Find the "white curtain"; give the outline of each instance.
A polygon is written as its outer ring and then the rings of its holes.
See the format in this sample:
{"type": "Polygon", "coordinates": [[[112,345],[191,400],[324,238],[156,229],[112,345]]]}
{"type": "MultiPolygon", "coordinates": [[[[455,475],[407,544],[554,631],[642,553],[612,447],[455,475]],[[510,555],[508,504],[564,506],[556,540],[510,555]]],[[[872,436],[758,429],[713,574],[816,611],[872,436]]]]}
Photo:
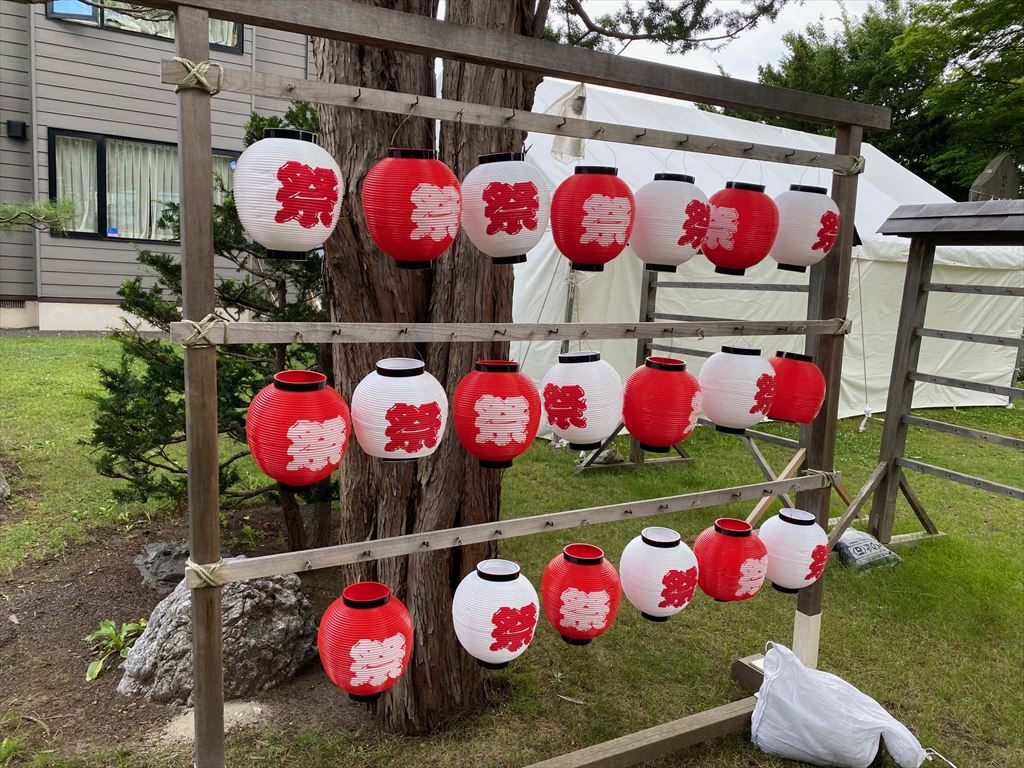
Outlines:
{"type": "MultiPolygon", "coordinates": [[[[233,188],[233,177],[235,160],[234,156],[216,155],[213,155],[213,168],[214,176],[220,178],[224,185],[225,191],[230,192],[233,188]]],[[[216,183],[214,189],[214,202],[219,205],[223,200],[224,195],[220,191],[216,183]]]]}
{"type": "Polygon", "coordinates": [[[215,19],[210,19],[209,24],[210,31],[209,38],[209,43],[231,47],[235,47],[238,42],[237,37],[238,25],[234,22],[215,19]]]}
{"type": "Polygon", "coordinates": [[[112,237],[135,239],[171,239],[171,232],[158,228],[157,224],[165,202],[178,202],[179,195],[177,147],[109,139],[106,144],[107,234],[112,237]]]}
{"type": "Polygon", "coordinates": [[[98,199],[97,160],[97,145],[95,140],[69,136],[56,136],[55,153],[56,195],[57,199],[72,199],[76,205],[75,218],[72,224],[68,226],[68,231],[81,232],[97,232],[97,203],[98,199]]]}

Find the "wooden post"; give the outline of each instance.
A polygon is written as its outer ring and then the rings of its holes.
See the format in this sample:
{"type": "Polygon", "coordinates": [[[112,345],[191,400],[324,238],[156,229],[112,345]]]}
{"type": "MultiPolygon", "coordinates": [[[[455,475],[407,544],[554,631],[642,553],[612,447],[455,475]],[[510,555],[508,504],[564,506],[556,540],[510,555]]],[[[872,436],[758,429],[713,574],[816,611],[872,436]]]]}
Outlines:
{"type": "MultiPolygon", "coordinates": [[[[645,269],[642,273],[642,286],[640,299],[639,322],[652,322],[656,304],[658,273],[645,269]]],[[[631,437],[629,461],[636,466],[643,466],[645,459],[645,452],[637,439],[631,437]]],[[[635,366],[643,365],[646,359],[652,339],[637,339],[635,366]]]]}
{"type": "Polygon", "coordinates": [[[935,247],[928,239],[914,237],[911,242],[907,263],[901,309],[893,358],[879,459],[886,464],[886,471],[875,493],[869,520],[869,530],[881,543],[887,543],[891,537],[901,471],[895,459],[903,457],[908,429],[904,419],[911,409],[915,383],[908,375],[917,368],[922,338],[916,334],[916,329],[924,325],[928,296],[924,283],[930,283],[935,247]]]}
{"type": "MultiPolygon", "coordinates": [[[[213,206],[211,116],[211,95],[197,87],[179,92],[179,138],[183,319],[199,321],[215,310],[213,236],[211,211],[213,206]]],[[[220,556],[218,423],[217,408],[217,347],[189,347],[185,352],[185,380],[190,556],[197,563],[215,563],[220,556]]],[[[192,589],[192,643],[196,768],[224,768],[224,745],[221,587],[192,589]]],[[[209,59],[209,19],[208,12],[180,6],[176,19],[177,55],[197,63],[209,59]]]]}

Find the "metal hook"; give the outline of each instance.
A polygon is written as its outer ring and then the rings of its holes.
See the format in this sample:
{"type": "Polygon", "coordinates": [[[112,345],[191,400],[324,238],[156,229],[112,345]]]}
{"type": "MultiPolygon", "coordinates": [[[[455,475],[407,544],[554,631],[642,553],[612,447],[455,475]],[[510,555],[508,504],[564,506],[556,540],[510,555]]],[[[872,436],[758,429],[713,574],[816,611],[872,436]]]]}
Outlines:
{"type": "Polygon", "coordinates": [[[505,118],[506,121],[510,121],[514,120],[517,114],[517,110],[513,109],[511,115],[505,118]]]}
{"type": "Polygon", "coordinates": [[[742,150],[745,153],[750,152],[754,148],[754,144],[750,144],[742,150]]]}
{"type": "Polygon", "coordinates": [[[287,90],[290,91],[294,91],[296,86],[293,82],[289,82],[287,85],[287,90]]]}
{"type": "Polygon", "coordinates": [[[408,327],[407,327],[400,329],[399,334],[400,336],[408,334],[408,327]]]}
{"type": "Polygon", "coordinates": [[[605,131],[605,126],[601,126],[595,131],[594,136],[598,136],[604,133],[605,131]]]}
{"type": "Polygon", "coordinates": [[[352,102],[357,101],[361,98],[361,88],[360,86],[357,90],[357,94],[356,96],[352,98],[352,102]]]}
{"type": "Polygon", "coordinates": [[[554,527],[554,522],[553,522],[549,520],[545,522],[545,527],[554,527]]]}
{"type": "Polygon", "coordinates": [[[561,123],[556,127],[560,129],[565,126],[566,122],[567,122],[567,118],[563,117],[563,119],[561,123]]]}
{"type": "Polygon", "coordinates": [[[560,333],[558,328],[554,328],[552,329],[548,329],[548,333],[551,334],[556,334],[560,333]]]}
{"type": "Polygon", "coordinates": [[[684,136],[678,143],[681,145],[685,144],[689,141],[689,137],[688,135],[684,135],[684,136]]]}
{"type": "Polygon", "coordinates": [[[462,125],[464,116],[465,108],[458,110],[456,123],[460,126],[462,125]]]}
{"type": "Polygon", "coordinates": [[[703,341],[705,338],[704,329],[702,328],[698,328],[698,340],[703,341]]]}
{"type": "Polygon", "coordinates": [[[503,336],[507,335],[507,329],[495,329],[494,334],[503,336]]]}
{"type": "Polygon", "coordinates": [[[303,343],[303,336],[301,330],[295,332],[295,343],[303,343]]]}
{"type": "Polygon", "coordinates": [[[636,135],[635,139],[639,139],[647,135],[647,130],[645,127],[642,132],[642,133],[636,135]]]}

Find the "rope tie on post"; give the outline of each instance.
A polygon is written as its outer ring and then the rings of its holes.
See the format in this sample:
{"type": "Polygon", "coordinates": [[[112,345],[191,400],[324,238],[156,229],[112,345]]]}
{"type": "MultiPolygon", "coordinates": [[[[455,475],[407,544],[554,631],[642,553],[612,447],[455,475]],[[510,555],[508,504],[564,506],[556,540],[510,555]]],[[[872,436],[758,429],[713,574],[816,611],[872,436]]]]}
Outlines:
{"type": "Polygon", "coordinates": [[[177,85],[175,91],[177,93],[183,90],[192,89],[206,90],[212,97],[220,92],[224,74],[224,68],[219,64],[206,60],[195,62],[183,57],[174,56],[174,60],[186,68],[187,74],[177,85]],[[216,68],[217,74],[215,85],[206,78],[212,68],[216,68]]]}
{"type": "Polygon", "coordinates": [[[224,332],[226,340],[226,322],[220,317],[214,313],[210,313],[199,321],[183,320],[187,323],[192,326],[192,333],[179,345],[185,349],[196,348],[204,348],[216,346],[209,338],[210,332],[215,328],[220,325],[224,326],[225,330],[224,332]]]}
{"type": "Polygon", "coordinates": [[[852,329],[852,320],[849,318],[845,318],[840,326],[833,335],[839,336],[840,335],[847,335],[851,333],[852,329]]]}
{"type": "Polygon", "coordinates": [[[217,587],[222,585],[214,578],[214,575],[224,561],[219,560],[208,567],[196,563],[189,557],[185,563],[186,569],[195,573],[202,583],[202,587],[217,587]]]}
{"type": "Polygon", "coordinates": [[[844,170],[842,169],[833,169],[833,175],[838,176],[854,176],[863,173],[865,168],[865,157],[861,155],[855,157],[853,164],[850,168],[844,170]]]}
{"type": "Polygon", "coordinates": [[[809,468],[804,471],[805,476],[818,476],[826,478],[828,482],[828,487],[835,487],[838,481],[838,471],[834,470],[824,470],[809,468]]]}

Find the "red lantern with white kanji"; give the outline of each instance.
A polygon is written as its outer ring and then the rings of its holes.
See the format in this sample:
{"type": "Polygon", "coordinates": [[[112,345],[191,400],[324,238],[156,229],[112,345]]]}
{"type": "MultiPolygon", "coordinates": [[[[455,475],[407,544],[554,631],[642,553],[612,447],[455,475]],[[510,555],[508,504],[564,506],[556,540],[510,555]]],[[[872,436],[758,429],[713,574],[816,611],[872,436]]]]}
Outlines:
{"type": "Polygon", "coordinates": [[[635,194],[636,216],[629,244],[633,251],[645,264],[645,270],[675,273],[677,266],[690,260],[699,250],[705,238],[709,220],[709,208],[706,196],[694,183],[694,176],[670,173],[656,173],[653,181],[640,188],[635,194]]]}
{"type": "Polygon", "coordinates": [[[473,371],[460,381],[453,394],[452,409],[456,434],[466,450],[479,458],[482,467],[496,469],[511,467],[514,458],[526,451],[536,436],[540,420],[541,404],[536,386],[530,378],[519,372],[519,362],[500,360],[485,360],[476,362],[473,371]]]}
{"type": "Polygon", "coordinates": [[[702,532],[696,540],[693,548],[699,567],[698,584],[703,592],[717,601],[723,602],[742,601],[754,596],[761,587],[766,576],[769,559],[766,547],[749,524],[742,520],[720,517],[713,525],[702,532]]]}
{"type": "Polygon", "coordinates": [[[536,167],[524,161],[524,153],[496,153],[478,156],[478,165],[468,173],[461,185],[462,201],[462,227],[474,245],[482,252],[491,257],[492,263],[505,265],[526,262],[526,253],[539,243],[547,228],[550,208],[550,193],[543,175],[536,167]]]}
{"type": "Polygon", "coordinates": [[[775,240],[779,225],[778,211],[772,199],[764,193],[764,186],[734,181],[727,183],[726,188],[713,194],[709,200],[710,216],[708,228],[702,248],[703,253],[715,266],[715,273],[731,275],[743,275],[747,269],[757,264],[767,256],[775,240]]]}
{"type": "Polygon", "coordinates": [[[814,363],[812,356],[791,352],[778,351],[776,356],[768,360],[775,373],[775,393],[767,413],[769,419],[799,423],[812,423],[825,400],[826,384],[823,374],[814,363]]]}
{"type": "Polygon", "coordinates": [[[335,685],[345,690],[354,701],[372,701],[398,680],[407,668],[413,645],[413,625],[408,610],[392,593],[387,585],[376,582],[359,582],[347,586],[340,597],[327,608],[320,622],[318,632],[318,648],[321,661],[328,676],[335,685]]]}
{"type": "Polygon", "coordinates": [[[562,553],[549,562],[542,579],[543,605],[547,619],[565,642],[576,645],[585,645],[608,629],[613,622],[621,599],[621,589],[618,573],[598,546],[576,543],[565,547],[562,553]]]}
{"type": "Polygon", "coordinates": [[[688,372],[685,361],[663,357],[648,357],[643,365],[634,370],[626,382],[622,414],[625,427],[645,450],[663,453],[691,435],[697,424],[702,405],[702,391],[698,379],[688,372]]]}
{"type": "Polygon", "coordinates": [[[246,439],[252,455],[258,466],[274,480],[291,487],[305,487],[325,479],[337,468],[347,448],[350,430],[350,414],[342,396],[326,383],[326,375],[312,371],[290,370],[275,374],[273,382],[261,390],[251,401],[246,416],[246,439]]]}
{"type": "Polygon", "coordinates": [[[376,368],[357,385],[352,396],[352,423],[359,446],[368,455],[392,461],[422,458],[433,453],[444,435],[448,414],[448,404],[444,388],[435,377],[426,372],[423,361],[407,358],[389,358],[378,361],[376,368]]]}
{"type": "Polygon", "coordinates": [[[437,160],[435,150],[401,149],[392,148],[386,158],[372,167],[363,181],[362,206],[370,236],[382,251],[396,260],[397,266],[412,269],[426,269],[452,244],[460,225],[461,195],[457,178],[448,166],[437,160]]]}
{"type": "Polygon", "coordinates": [[[556,189],[552,198],[550,214],[553,238],[559,250],[572,264],[573,270],[590,271],[603,271],[605,264],[618,256],[629,242],[633,226],[635,207],[634,197],[627,184],[617,176],[617,168],[596,166],[577,166],[574,175],[567,178],[556,189]]]}
{"type": "Polygon", "coordinates": [[[500,670],[524,653],[533,639],[539,616],[540,605],[536,590],[514,562],[498,559],[480,561],[474,570],[461,581],[452,599],[452,615],[455,632],[461,645],[483,668],[500,670]]]}
{"type": "Polygon", "coordinates": [[[794,184],[774,199],[779,215],[779,228],[770,255],[778,264],[778,269],[802,273],[810,266],[824,259],[834,246],[839,233],[840,219],[838,205],[828,196],[826,188],[794,184]]]}
{"type": "Polygon", "coordinates": [[[591,450],[597,448],[616,431],[622,414],[623,384],[621,378],[613,366],[602,360],[598,352],[580,351],[560,354],[558,363],[550,369],[543,379],[540,387],[547,422],[556,435],[568,441],[573,450],[591,450]]]}
{"type": "Polygon", "coordinates": [[[760,349],[722,347],[721,351],[714,354],[704,362],[699,374],[704,414],[720,432],[743,434],[746,428],[758,423],[767,415],[775,394],[775,377],[773,368],[760,354],[760,349]]]}
{"type": "Polygon", "coordinates": [[[236,162],[233,180],[233,198],[240,221],[251,238],[265,247],[267,259],[305,260],[308,252],[321,246],[333,231],[337,223],[344,187],[340,168],[331,155],[319,145],[319,137],[312,132],[283,128],[269,128],[264,130],[263,138],[247,147],[236,162]]]}
{"type": "Polygon", "coordinates": [[[767,577],[776,590],[787,593],[795,593],[818,580],[823,572],[829,555],[828,536],[824,529],[816,522],[814,515],[804,510],[783,507],[777,515],[765,521],[759,529],[759,536],[767,549],[768,559],[767,577]]]}
{"type": "Polygon", "coordinates": [[[627,544],[620,559],[619,570],[623,593],[640,612],[644,619],[661,623],[684,609],[691,601],[698,582],[698,562],[692,550],[682,541],[679,533],[673,529],[661,527],[649,527],[627,544]]]}

